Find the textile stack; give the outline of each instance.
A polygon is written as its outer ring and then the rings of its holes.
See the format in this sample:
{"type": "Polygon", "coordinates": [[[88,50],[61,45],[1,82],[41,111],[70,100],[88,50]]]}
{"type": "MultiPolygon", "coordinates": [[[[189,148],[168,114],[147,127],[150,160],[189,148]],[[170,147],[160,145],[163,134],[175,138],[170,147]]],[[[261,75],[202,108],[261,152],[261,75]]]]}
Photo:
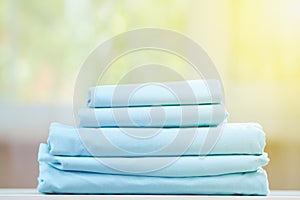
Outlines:
{"type": "Polygon", "coordinates": [[[101,194],[214,194],[267,195],[269,192],[266,172],[261,168],[269,162],[268,155],[264,153],[265,141],[265,134],[261,126],[257,123],[227,123],[228,114],[223,103],[222,86],[218,80],[192,80],[172,82],[118,85],[106,85],[89,88],[88,94],[87,107],[80,109],[78,114],[79,122],[77,127],[69,126],[58,123],[51,123],[47,144],[41,144],[38,157],[40,168],[38,190],[42,193],[101,194]]]}

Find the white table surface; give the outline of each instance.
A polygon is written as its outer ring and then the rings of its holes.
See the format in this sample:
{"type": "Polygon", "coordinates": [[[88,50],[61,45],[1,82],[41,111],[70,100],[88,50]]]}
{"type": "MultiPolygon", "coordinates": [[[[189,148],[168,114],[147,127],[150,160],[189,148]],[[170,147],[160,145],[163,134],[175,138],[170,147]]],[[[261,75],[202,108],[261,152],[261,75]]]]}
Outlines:
{"type": "Polygon", "coordinates": [[[276,200],[284,199],[282,200],[296,199],[300,199],[300,191],[271,191],[271,195],[266,197],[262,196],[223,196],[191,195],[48,195],[40,194],[34,189],[0,189],[0,200],[4,199],[13,200],[22,200],[41,199],[45,199],[50,200],[59,199],[63,200],[65,199],[80,200],[84,199],[91,200],[97,199],[112,200],[133,200],[139,200],[143,199],[152,200],[162,199],[171,200],[201,200],[205,199],[214,200],[212,199],[221,200],[227,200],[232,199],[236,200],[241,199],[249,199],[253,200],[257,199],[276,200]]]}

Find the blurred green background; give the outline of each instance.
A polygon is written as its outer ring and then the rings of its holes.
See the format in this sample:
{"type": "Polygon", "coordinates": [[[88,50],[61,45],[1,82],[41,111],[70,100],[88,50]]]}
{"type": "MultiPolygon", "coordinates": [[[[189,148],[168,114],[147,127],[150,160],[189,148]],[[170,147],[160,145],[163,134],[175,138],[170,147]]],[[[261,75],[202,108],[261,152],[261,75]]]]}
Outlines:
{"type": "MultiPolygon", "coordinates": [[[[173,0],[118,0],[114,1],[102,0],[55,0],[49,1],[27,0],[0,0],[0,7],[0,187],[35,187],[38,172],[37,157],[38,143],[46,141],[50,121],[58,121],[71,124],[73,117],[72,109],[74,84],[81,65],[89,54],[97,45],[115,35],[135,28],[152,27],[171,29],[185,34],[200,44],[216,64],[224,85],[226,105],[230,114],[229,122],[258,122],[262,124],[267,134],[267,148],[271,161],[267,168],[271,189],[300,189],[300,127],[298,127],[300,120],[300,49],[300,0],[194,0],[181,1],[173,0]]],[[[127,72],[128,67],[145,62],[156,62],[172,66],[175,70],[192,78],[193,74],[182,60],[170,55],[150,51],[148,52],[138,52],[118,61],[115,65],[120,67],[113,68],[105,78],[106,83],[115,83],[127,72]]]]}

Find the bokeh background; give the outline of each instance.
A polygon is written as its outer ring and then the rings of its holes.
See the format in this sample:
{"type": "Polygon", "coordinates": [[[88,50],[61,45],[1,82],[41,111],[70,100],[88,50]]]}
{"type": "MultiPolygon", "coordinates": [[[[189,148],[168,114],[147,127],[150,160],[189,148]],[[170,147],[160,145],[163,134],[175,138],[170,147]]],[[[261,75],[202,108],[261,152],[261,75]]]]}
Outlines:
{"type": "MultiPolygon", "coordinates": [[[[300,189],[300,103],[300,0],[189,0],[185,1],[167,0],[129,0],[123,1],[99,0],[55,0],[49,1],[27,0],[0,0],[0,187],[36,187],[38,174],[37,151],[39,142],[46,142],[49,124],[53,121],[73,124],[73,115],[72,108],[74,84],[81,65],[89,54],[98,44],[115,35],[131,29],[146,27],[154,27],[171,29],[185,34],[200,44],[215,62],[223,81],[227,108],[230,113],[229,122],[258,122],[262,124],[267,135],[267,145],[266,150],[269,154],[271,161],[267,168],[271,189],[300,189]]],[[[136,53],[120,60],[106,77],[105,82],[116,83],[129,67],[144,62],[158,62],[173,66],[177,71],[191,77],[193,75],[183,61],[171,55],[148,51],[136,53]]]]}

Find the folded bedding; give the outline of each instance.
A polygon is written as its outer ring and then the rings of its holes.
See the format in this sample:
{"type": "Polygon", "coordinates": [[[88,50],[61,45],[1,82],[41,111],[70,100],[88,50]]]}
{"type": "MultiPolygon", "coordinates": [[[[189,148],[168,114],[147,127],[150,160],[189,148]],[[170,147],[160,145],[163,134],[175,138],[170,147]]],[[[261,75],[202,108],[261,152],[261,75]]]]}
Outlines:
{"type": "Polygon", "coordinates": [[[110,108],[95,108],[97,109],[84,108],[80,109],[78,115],[80,123],[79,126],[88,128],[107,127],[171,127],[212,126],[216,126],[223,122],[227,117],[227,113],[223,104],[218,105],[203,105],[173,106],[156,106],[144,107],[110,108]]]}
{"type": "Polygon", "coordinates": [[[40,146],[38,160],[41,162],[45,162],[55,168],[60,170],[71,171],[91,172],[104,174],[127,175],[167,177],[180,177],[203,176],[209,176],[243,172],[256,171],[260,167],[266,165],[268,162],[267,154],[257,155],[237,155],[215,156],[207,156],[202,158],[198,156],[165,157],[136,157],[110,158],[88,157],[80,157],[54,156],[50,154],[47,144],[41,144],[40,146]]]}
{"type": "Polygon", "coordinates": [[[217,80],[190,80],[188,81],[183,81],[159,83],[130,84],[124,85],[108,85],[93,87],[89,89],[87,103],[88,107],[92,107],[94,108],[98,107],[102,108],[113,107],[141,106],[158,105],[174,105],[197,104],[204,104],[221,103],[222,99],[222,88],[220,82],[217,80]]]}
{"type": "Polygon", "coordinates": [[[54,155],[77,156],[121,157],[127,156],[131,157],[140,156],[167,156],[190,155],[199,155],[201,151],[207,144],[207,139],[211,135],[216,135],[215,142],[212,149],[207,154],[212,155],[245,154],[262,154],[265,146],[265,134],[259,124],[255,123],[226,123],[221,126],[215,127],[205,127],[199,128],[195,127],[189,128],[77,128],[57,123],[52,123],[50,127],[48,142],[50,154],[54,155]]]}
{"type": "Polygon", "coordinates": [[[60,193],[83,194],[232,194],[255,195],[267,195],[269,192],[267,179],[265,171],[261,169],[254,172],[230,174],[217,176],[195,177],[176,178],[158,177],[133,176],[131,175],[116,175],[82,172],[64,171],[56,169],[44,162],[40,162],[40,174],[38,179],[39,183],[38,187],[38,191],[42,193],[60,193]]]}
{"type": "Polygon", "coordinates": [[[269,163],[269,159],[264,150],[266,144],[264,131],[258,123],[227,123],[228,114],[223,103],[223,90],[220,80],[210,80],[194,80],[158,83],[149,83],[118,85],[103,85],[90,88],[88,92],[87,107],[79,109],[78,116],[79,122],[76,127],[55,123],[51,123],[47,144],[40,144],[38,156],[39,167],[38,188],[39,193],[74,194],[170,194],[241,195],[269,195],[267,173],[261,168],[269,163]]]}

